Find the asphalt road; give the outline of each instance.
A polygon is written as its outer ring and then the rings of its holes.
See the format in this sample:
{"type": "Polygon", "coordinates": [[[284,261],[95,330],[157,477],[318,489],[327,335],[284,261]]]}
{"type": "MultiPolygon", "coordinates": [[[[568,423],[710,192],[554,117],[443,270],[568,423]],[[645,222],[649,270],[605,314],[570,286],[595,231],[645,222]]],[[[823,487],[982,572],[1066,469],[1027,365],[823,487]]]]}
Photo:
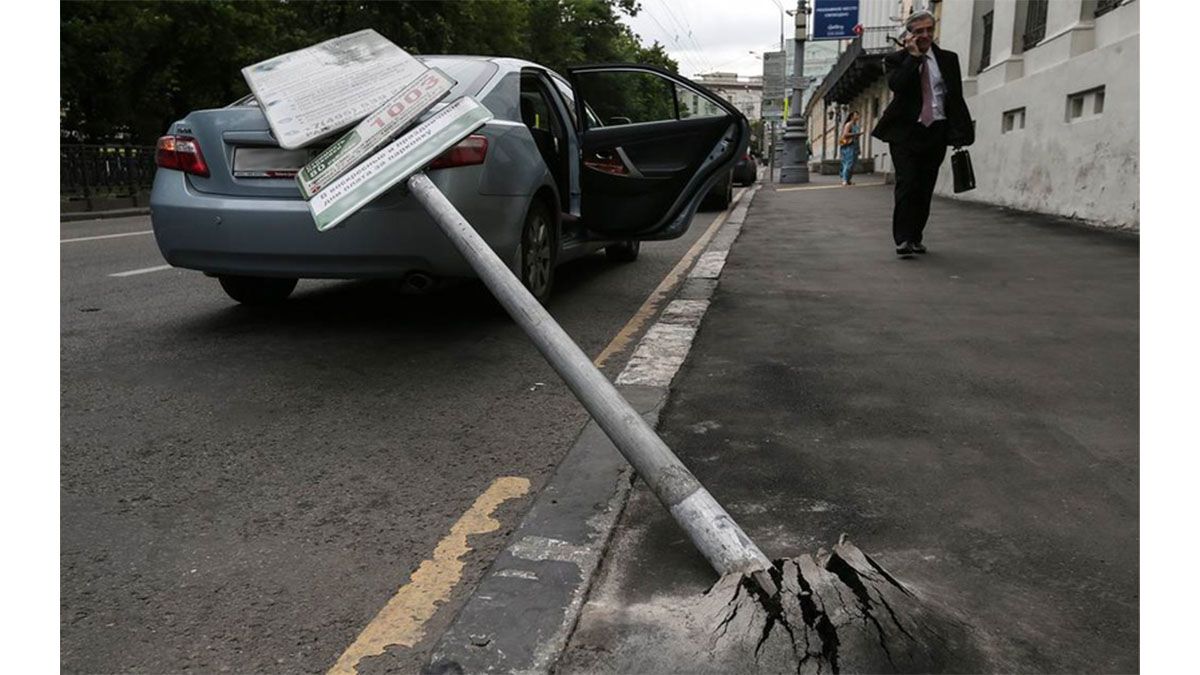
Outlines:
{"type": "MultiPolygon", "coordinates": [[[[61,669],[67,672],[326,671],[497,477],[525,477],[531,490],[495,509],[500,530],[472,537],[461,580],[425,627],[425,638],[392,662],[416,667],[585,423],[588,415],[479,283],[423,297],[401,295],[382,283],[303,281],[287,305],[267,311],[252,311],[227,300],[215,281],[196,272],[164,268],[145,217],[62,224],[61,261],[61,669]]],[[[699,214],[685,238],[645,245],[633,265],[610,264],[601,254],[561,268],[550,312],[591,356],[604,349],[718,214],[699,214]]],[[[606,370],[616,374],[629,356],[628,349],[609,360],[606,370]]]]}

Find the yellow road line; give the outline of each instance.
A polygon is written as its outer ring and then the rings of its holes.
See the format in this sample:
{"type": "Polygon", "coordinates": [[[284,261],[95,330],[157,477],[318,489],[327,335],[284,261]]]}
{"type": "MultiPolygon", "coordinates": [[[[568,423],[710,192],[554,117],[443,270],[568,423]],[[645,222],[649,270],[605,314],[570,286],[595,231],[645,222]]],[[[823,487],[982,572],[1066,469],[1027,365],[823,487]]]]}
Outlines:
{"type": "Polygon", "coordinates": [[[887,183],[879,182],[871,183],[853,184],[849,186],[844,186],[840,184],[834,184],[814,186],[802,187],[776,188],[775,192],[780,192],[804,190],[813,190],[839,188],[871,187],[884,185],[887,183]]]}
{"type": "Polygon", "coordinates": [[[681,281],[685,273],[693,261],[703,250],[749,188],[743,188],[732,201],[729,206],[709,227],[685,254],[671,271],[652,292],[633,316],[594,360],[594,365],[598,368],[602,368],[609,358],[627,348],[647,320],[655,313],[662,302],[681,281]]]}
{"type": "Polygon", "coordinates": [[[496,479],[452,527],[450,533],[436,546],[432,559],[423,561],[408,583],[402,586],[367,626],[328,672],[332,675],[357,673],[357,667],[362,658],[383,654],[387,647],[395,645],[411,647],[419,642],[424,635],[424,626],[460,580],[464,566],[463,556],[472,550],[467,541],[467,536],[496,531],[501,523],[491,516],[503,502],[527,494],[531,481],[522,477],[501,477],[496,479]]]}

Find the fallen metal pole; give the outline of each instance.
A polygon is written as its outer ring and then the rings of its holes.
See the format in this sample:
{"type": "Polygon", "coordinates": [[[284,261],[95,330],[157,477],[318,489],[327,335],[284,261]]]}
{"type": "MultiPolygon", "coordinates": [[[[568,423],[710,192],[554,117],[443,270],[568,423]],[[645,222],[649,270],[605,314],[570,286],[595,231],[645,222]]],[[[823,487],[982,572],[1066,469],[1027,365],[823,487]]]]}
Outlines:
{"type": "Polygon", "coordinates": [[[419,173],[407,180],[409,189],[447,235],[505,309],[513,317],[640,476],[644,480],[719,574],[752,574],[766,593],[774,595],[775,587],[766,571],[772,564],[728,514],[539,303],[425,174],[419,173]]]}

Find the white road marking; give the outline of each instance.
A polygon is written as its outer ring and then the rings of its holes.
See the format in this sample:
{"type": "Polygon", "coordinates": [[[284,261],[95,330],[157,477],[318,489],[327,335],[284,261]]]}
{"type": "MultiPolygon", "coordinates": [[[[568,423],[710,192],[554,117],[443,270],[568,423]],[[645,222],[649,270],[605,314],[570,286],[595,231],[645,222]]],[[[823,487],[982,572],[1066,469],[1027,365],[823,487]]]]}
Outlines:
{"type": "Polygon", "coordinates": [[[719,278],[725,264],[728,250],[714,250],[707,251],[701,255],[699,260],[689,275],[691,278],[710,279],[715,279],[719,278]]]}
{"type": "Polygon", "coordinates": [[[60,240],[60,243],[70,243],[99,240],[142,235],[152,234],[153,230],[142,231],[92,236],[64,239],[60,240]]]}
{"type": "Polygon", "coordinates": [[[110,277],[125,277],[172,269],[172,265],[162,265],[153,267],[139,269],[116,273],[107,275],[110,277]]]}

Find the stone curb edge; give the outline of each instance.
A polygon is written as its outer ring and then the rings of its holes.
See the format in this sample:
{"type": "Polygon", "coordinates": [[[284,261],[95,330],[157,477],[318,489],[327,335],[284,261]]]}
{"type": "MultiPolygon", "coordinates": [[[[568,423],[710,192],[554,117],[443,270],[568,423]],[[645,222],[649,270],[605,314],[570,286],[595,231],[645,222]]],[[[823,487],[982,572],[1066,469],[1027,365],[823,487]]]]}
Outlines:
{"type": "MultiPolygon", "coordinates": [[[[634,472],[593,419],[589,421],[502,551],[434,647],[425,673],[499,672],[549,673],[568,643],[633,485],[634,472]]],[[[617,381],[617,389],[654,428],[670,394],[670,381],[682,363],[717,284],[727,253],[739,234],[760,184],[746,192],[710,241],[656,322],[644,335],[617,381]],[[663,361],[664,350],[672,350],[666,359],[675,367],[663,369],[646,365],[663,361]],[[656,341],[657,335],[666,335],[667,344],[656,341]]]]}

